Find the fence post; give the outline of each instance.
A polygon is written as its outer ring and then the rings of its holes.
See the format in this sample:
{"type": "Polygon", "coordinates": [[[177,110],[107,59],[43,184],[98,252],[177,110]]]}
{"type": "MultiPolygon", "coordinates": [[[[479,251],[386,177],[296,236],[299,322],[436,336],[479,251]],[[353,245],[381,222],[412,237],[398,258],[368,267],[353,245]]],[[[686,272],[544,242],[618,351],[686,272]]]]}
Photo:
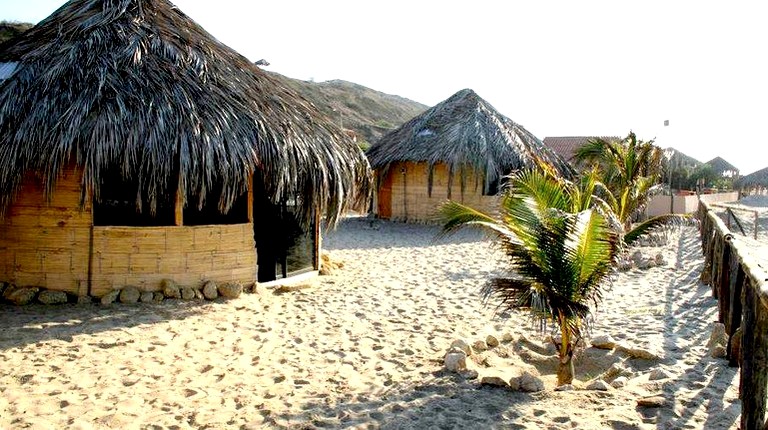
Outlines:
{"type": "Polygon", "coordinates": [[[743,334],[742,343],[742,355],[740,386],[742,405],[741,430],[762,430],[764,426],[765,409],[768,390],[768,313],[758,295],[757,288],[749,279],[745,279],[743,287],[745,293],[743,334]]]}
{"type": "MultiPolygon", "coordinates": [[[[736,356],[731,355],[733,336],[739,326],[743,327],[742,320],[742,285],[744,284],[745,274],[741,266],[736,250],[732,250],[732,254],[729,279],[730,301],[730,308],[728,311],[728,317],[726,325],[726,329],[728,334],[728,341],[727,356],[729,360],[729,366],[735,367],[740,365],[736,356]]],[[[742,329],[742,349],[744,342],[744,334],[742,329]]]]}
{"type": "Polygon", "coordinates": [[[731,305],[730,303],[731,299],[730,277],[731,271],[731,260],[735,258],[731,244],[733,237],[729,234],[725,236],[722,251],[722,260],[719,266],[719,273],[715,280],[719,291],[718,310],[718,318],[719,322],[724,323],[726,327],[726,332],[730,333],[730,320],[729,316],[731,305]]]}

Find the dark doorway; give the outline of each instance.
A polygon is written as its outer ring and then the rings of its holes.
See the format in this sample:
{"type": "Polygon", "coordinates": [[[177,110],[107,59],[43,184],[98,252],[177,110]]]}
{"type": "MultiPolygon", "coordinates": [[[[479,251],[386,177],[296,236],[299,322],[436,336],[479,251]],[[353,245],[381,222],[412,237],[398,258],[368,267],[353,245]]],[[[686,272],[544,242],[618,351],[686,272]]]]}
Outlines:
{"type": "Polygon", "coordinates": [[[307,228],[303,227],[297,218],[294,200],[285,200],[277,204],[270,201],[260,180],[254,174],[254,197],[253,201],[254,235],[257,250],[258,282],[267,282],[309,271],[315,270],[316,250],[315,226],[311,225],[307,228]]]}

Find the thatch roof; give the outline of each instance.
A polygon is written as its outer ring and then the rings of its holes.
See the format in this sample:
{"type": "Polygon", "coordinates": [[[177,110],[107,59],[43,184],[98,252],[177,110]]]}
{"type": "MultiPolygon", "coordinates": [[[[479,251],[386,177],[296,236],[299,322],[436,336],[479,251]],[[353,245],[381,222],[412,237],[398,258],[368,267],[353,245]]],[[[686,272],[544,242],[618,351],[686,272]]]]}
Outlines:
{"type": "Polygon", "coordinates": [[[622,137],[616,136],[566,136],[562,137],[545,137],[543,141],[544,145],[552,150],[565,160],[569,162],[574,162],[573,158],[577,149],[585,145],[590,139],[601,139],[607,141],[618,141],[622,140],[622,137]]]}
{"type": "Polygon", "coordinates": [[[768,188],[768,167],[762,169],[740,178],[737,182],[736,185],[737,188],[745,189],[759,187],[768,188]]]}
{"type": "Polygon", "coordinates": [[[552,164],[563,174],[571,177],[573,170],[569,165],[552,151],[544,146],[541,141],[523,127],[504,116],[470,89],[464,89],[407,122],[399,128],[387,134],[366,152],[372,167],[385,172],[391,164],[399,161],[427,162],[431,168],[438,163],[448,164],[451,173],[461,172],[462,165],[471,165],[478,174],[485,174],[488,183],[514,170],[534,166],[534,158],[538,157],[552,164]]]}
{"type": "Polygon", "coordinates": [[[674,148],[670,147],[663,150],[664,153],[671,153],[671,161],[673,165],[677,168],[682,167],[689,167],[694,168],[699,166],[703,164],[703,163],[692,157],[686,154],[681,152],[674,148]]]}
{"type": "Polygon", "coordinates": [[[61,168],[73,161],[83,169],[83,198],[92,191],[98,200],[98,187],[107,168],[119,166],[124,176],[140,184],[140,192],[154,203],[159,196],[179,190],[188,204],[199,204],[208,191],[215,190],[223,212],[248,188],[250,172],[262,178],[272,201],[296,196],[306,221],[313,209],[321,210],[332,223],[354,195],[367,197],[371,179],[367,162],[361,151],[333,124],[304,99],[282,85],[232,49],[222,44],[167,0],[72,0],[20,37],[0,45],[0,63],[19,63],[9,78],[0,84],[0,209],[6,209],[16,196],[23,176],[36,173],[49,193],[61,168]]]}
{"type": "Polygon", "coordinates": [[[734,166],[722,158],[720,157],[715,157],[715,158],[706,162],[707,165],[711,166],[716,173],[721,175],[727,172],[732,172],[738,175],[739,169],[734,166]]]}

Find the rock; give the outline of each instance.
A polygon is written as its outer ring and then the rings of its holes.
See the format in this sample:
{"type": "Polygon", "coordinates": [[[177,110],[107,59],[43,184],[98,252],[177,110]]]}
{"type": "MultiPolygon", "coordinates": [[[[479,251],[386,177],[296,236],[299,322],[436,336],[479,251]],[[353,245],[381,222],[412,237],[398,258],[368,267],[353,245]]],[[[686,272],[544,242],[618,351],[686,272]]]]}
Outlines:
{"type": "Polygon", "coordinates": [[[661,407],[666,404],[666,400],[661,396],[651,396],[649,397],[644,397],[637,400],[637,405],[641,407],[661,407]]]}
{"type": "Polygon", "coordinates": [[[193,289],[195,297],[194,298],[198,300],[205,300],[205,298],[201,290],[195,289],[193,289]]]}
{"type": "Polygon", "coordinates": [[[649,381],[653,381],[657,380],[666,379],[670,378],[670,374],[664,370],[662,369],[654,369],[649,375],[649,381]]]}
{"type": "Polygon", "coordinates": [[[561,385],[555,388],[555,391],[571,391],[575,390],[575,387],[571,384],[563,384],[565,385],[561,385]]]}
{"type": "Polygon", "coordinates": [[[87,295],[81,295],[77,297],[77,304],[80,305],[87,304],[91,304],[93,301],[92,297],[91,297],[87,295]]]}
{"type": "Polygon", "coordinates": [[[245,285],[244,286],[243,292],[245,293],[249,293],[247,294],[253,293],[256,287],[256,283],[249,283],[245,285]]]}
{"type": "Polygon", "coordinates": [[[471,348],[468,343],[461,339],[457,339],[452,342],[449,348],[450,349],[457,349],[463,352],[468,356],[472,355],[472,351],[471,348]]]}
{"type": "Polygon", "coordinates": [[[735,332],[731,340],[731,347],[730,354],[731,360],[739,365],[741,361],[741,351],[742,335],[743,331],[741,325],[735,332]]]}
{"type": "Polygon", "coordinates": [[[450,352],[444,356],[444,362],[445,366],[448,371],[457,372],[462,371],[466,369],[466,361],[467,355],[462,352],[450,352]]]}
{"type": "Polygon", "coordinates": [[[102,296],[100,299],[100,303],[103,305],[108,305],[114,302],[118,298],[120,294],[120,290],[115,289],[102,296]]]}
{"type": "Polygon", "coordinates": [[[45,305],[49,305],[62,304],[67,303],[68,299],[66,292],[60,291],[44,290],[39,293],[38,300],[39,302],[45,305]]]}
{"type": "Polygon", "coordinates": [[[712,358],[725,358],[727,355],[727,350],[726,346],[718,345],[712,348],[710,353],[712,358]]]}
{"type": "Polygon", "coordinates": [[[291,284],[286,284],[280,285],[274,288],[274,292],[277,294],[281,294],[286,293],[299,291],[310,288],[314,286],[313,280],[308,282],[304,282],[291,284]]]}
{"type": "Polygon", "coordinates": [[[202,292],[205,299],[210,300],[215,300],[218,296],[217,284],[213,281],[207,281],[203,286],[202,292]]]}
{"type": "Polygon", "coordinates": [[[480,352],[488,350],[488,346],[486,342],[482,340],[477,340],[479,341],[474,342],[472,346],[473,348],[476,352],[480,352]]]}
{"type": "Polygon", "coordinates": [[[630,357],[656,361],[662,359],[659,355],[647,349],[638,347],[629,347],[620,345],[616,345],[616,349],[629,355],[630,357]]]}
{"type": "Polygon", "coordinates": [[[497,347],[500,343],[498,339],[494,336],[492,335],[488,335],[485,341],[488,347],[492,348],[497,347]]]}
{"type": "Polygon", "coordinates": [[[611,382],[611,386],[615,388],[622,388],[626,386],[628,382],[628,378],[624,376],[619,376],[611,382]]]}
{"type": "Polygon", "coordinates": [[[663,253],[659,252],[655,257],[655,262],[657,266],[664,266],[667,264],[665,259],[663,253]]]}
{"type": "Polygon", "coordinates": [[[504,379],[506,378],[496,375],[489,375],[487,376],[483,376],[480,381],[480,385],[488,385],[509,388],[510,386],[509,379],[504,379]]]}
{"type": "Polygon", "coordinates": [[[472,369],[465,369],[458,372],[461,376],[467,379],[476,379],[479,377],[479,373],[476,370],[472,369]]]}
{"type": "Polygon", "coordinates": [[[153,301],[154,299],[154,293],[145,291],[140,294],[139,301],[143,303],[148,303],[153,301]]]}
{"type": "Polygon", "coordinates": [[[633,264],[630,260],[626,259],[620,259],[617,264],[617,267],[619,271],[625,272],[630,270],[633,268],[633,264]]]}
{"type": "Polygon", "coordinates": [[[590,339],[591,346],[596,348],[603,349],[613,349],[616,345],[615,340],[609,335],[601,335],[590,339]]]}
{"type": "Polygon", "coordinates": [[[163,292],[159,291],[153,293],[153,301],[156,302],[162,302],[165,298],[165,296],[163,292]]]}
{"type": "Polygon", "coordinates": [[[644,270],[655,267],[656,265],[655,260],[648,258],[643,258],[636,264],[639,269],[644,270]]]}
{"type": "Polygon", "coordinates": [[[226,283],[218,286],[218,291],[219,295],[226,299],[230,299],[237,298],[242,294],[243,288],[241,284],[235,283],[226,283]]]}
{"type": "Polygon", "coordinates": [[[726,333],[725,326],[723,323],[718,322],[714,322],[712,328],[711,335],[706,347],[710,348],[710,354],[712,354],[715,347],[720,346],[726,347],[728,343],[728,337],[726,333]]]}
{"type": "Polygon", "coordinates": [[[641,251],[637,250],[633,252],[634,253],[630,256],[630,260],[637,266],[639,266],[645,259],[641,251]]]}
{"type": "Polygon", "coordinates": [[[119,297],[120,303],[135,303],[139,300],[141,293],[138,288],[130,286],[123,288],[120,292],[119,297]]]}
{"type": "Polygon", "coordinates": [[[590,383],[585,387],[587,390],[602,391],[609,391],[612,387],[606,382],[602,380],[598,379],[599,380],[595,380],[590,383]]]}
{"type": "Polygon", "coordinates": [[[164,296],[168,298],[181,298],[181,292],[178,284],[174,281],[170,279],[163,279],[161,282],[161,290],[164,296]]]}
{"type": "Polygon", "coordinates": [[[3,294],[4,299],[13,304],[20,306],[30,304],[35,298],[40,290],[38,287],[21,287],[11,286],[6,288],[3,294]]]}
{"type": "Polygon", "coordinates": [[[194,289],[187,287],[184,287],[180,288],[180,293],[181,299],[186,300],[190,300],[194,299],[196,295],[194,289]]]}
{"type": "Polygon", "coordinates": [[[510,342],[514,341],[514,336],[513,334],[509,332],[504,332],[506,333],[503,333],[501,338],[502,342],[510,342]]]}
{"type": "Polygon", "coordinates": [[[520,391],[527,392],[538,392],[544,390],[544,384],[540,377],[536,376],[529,372],[525,371],[519,377],[520,391]]]}

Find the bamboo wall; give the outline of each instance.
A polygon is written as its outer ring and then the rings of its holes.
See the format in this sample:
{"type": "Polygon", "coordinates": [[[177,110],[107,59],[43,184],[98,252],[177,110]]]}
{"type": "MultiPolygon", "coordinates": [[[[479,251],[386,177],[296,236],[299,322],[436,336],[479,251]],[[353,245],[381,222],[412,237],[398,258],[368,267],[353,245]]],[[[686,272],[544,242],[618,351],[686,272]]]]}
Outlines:
{"type": "Polygon", "coordinates": [[[18,197],[0,222],[0,280],[14,283],[21,286],[35,286],[82,295],[87,295],[88,265],[88,254],[92,219],[90,206],[80,210],[80,173],[71,168],[64,170],[57,182],[57,187],[51,201],[47,202],[38,181],[31,177],[25,179],[18,197]]]}
{"type": "Polygon", "coordinates": [[[147,291],[159,290],[162,279],[171,279],[184,286],[198,286],[204,281],[253,283],[256,278],[256,252],[253,237],[253,224],[246,224],[167,227],[94,227],[94,248],[92,272],[92,295],[99,297],[115,288],[121,288],[128,285],[147,291]]]}
{"type": "Polygon", "coordinates": [[[80,187],[81,175],[73,169],[67,169],[59,178],[51,201],[47,202],[38,181],[31,177],[24,181],[19,196],[0,222],[0,279],[21,286],[33,286],[80,295],[100,296],[114,288],[136,286],[143,290],[157,290],[162,279],[168,278],[186,286],[198,286],[203,280],[250,283],[256,279],[257,262],[252,223],[227,225],[148,227],[93,227],[91,206],[80,209],[80,187]]]}
{"type": "MultiPolygon", "coordinates": [[[[448,167],[444,164],[439,164],[434,167],[432,190],[431,197],[428,192],[428,168],[427,163],[400,162],[391,164],[388,174],[391,179],[391,219],[401,221],[435,223],[435,214],[440,205],[449,199],[448,192],[448,167]]],[[[465,173],[465,185],[462,193],[460,174],[455,174],[452,182],[450,199],[490,214],[498,212],[498,196],[482,196],[483,186],[482,178],[476,178],[474,172],[467,167],[465,173]]]]}

